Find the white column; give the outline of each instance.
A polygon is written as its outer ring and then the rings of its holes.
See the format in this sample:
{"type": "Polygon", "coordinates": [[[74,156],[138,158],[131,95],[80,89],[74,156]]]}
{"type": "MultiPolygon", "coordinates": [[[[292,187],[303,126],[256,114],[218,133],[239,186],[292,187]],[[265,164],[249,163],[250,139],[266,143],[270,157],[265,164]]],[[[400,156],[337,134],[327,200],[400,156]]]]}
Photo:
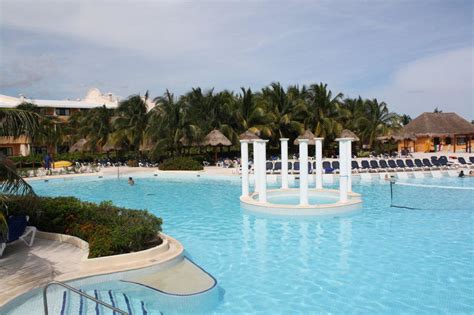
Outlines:
{"type": "Polygon", "coordinates": [[[323,177],[322,168],[322,144],[323,138],[314,138],[315,142],[315,148],[316,168],[316,189],[322,189],[322,181],[323,177]]]}
{"type": "Polygon", "coordinates": [[[249,193],[249,182],[248,161],[248,146],[249,140],[240,140],[241,144],[241,154],[242,174],[242,196],[248,197],[249,193]]]}
{"type": "Polygon", "coordinates": [[[340,138],[335,140],[339,142],[339,161],[340,167],[339,186],[340,198],[340,202],[346,202],[348,199],[347,186],[348,174],[347,159],[348,161],[347,154],[347,146],[346,144],[348,139],[346,138],[340,138]]]}
{"type": "Polygon", "coordinates": [[[266,203],[267,201],[266,188],[266,142],[268,142],[268,140],[258,140],[259,152],[258,154],[259,158],[260,165],[259,166],[259,171],[260,175],[259,178],[259,202],[262,203],[266,203]]]}
{"type": "Polygon", "coordinates": [[[260,167],[259,158],[259,154],[260,148],[255,139],[253,142],[253,158],[254,178],[254,192],[258,192],[259,190],[259,165],[260,167]]]}
{"type": "Polygon", "coordinates": [[[349,139],[346,144],[347,148],[347,159],[348,171],[347,190],[348,192],[352,192],[352,139],[349,139]]]}
{"type": "Polygon", "coordinates": [[[288,187],[288,138],[282,138],[280,139],[281,143],[281,188],[283,189],[287,189],[288,187]]]}
{"type": "Polygon", "coordinates": [[[309,139],[299,139],[299,152],[300,158],[299,156],[300,168],[300,205],[304,206],[308,204],[308,145],[309,139]]]}

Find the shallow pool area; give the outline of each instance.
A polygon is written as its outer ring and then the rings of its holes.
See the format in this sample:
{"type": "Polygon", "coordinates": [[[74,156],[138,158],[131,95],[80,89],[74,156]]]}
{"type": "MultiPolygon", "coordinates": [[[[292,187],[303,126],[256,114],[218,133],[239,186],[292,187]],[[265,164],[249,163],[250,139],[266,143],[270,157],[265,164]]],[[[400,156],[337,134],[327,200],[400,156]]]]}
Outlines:
{"type": "MultiPolygon", "coordinates": [[[[256,216],[243,210],[240,205],[240,181],[238,177],[230,178],[185,176],[181,177],[156,177],[150,176],[135,177],[136,185],[128,186],[126,178],[78,178],[31,182],[37,194],[47,196],[73,196],[95,202],[110,200],[118,205],[133,208],[147,209],[164,220],[163,231],[181,242],[186,250],[186,255],[217,279],[221,293],[220,303],[202,312],[224,314],[263,313],[420,313],[474,313],[474,199],[471,191],[405,187],[400,186],[394,194],[402,203],[430,205],[422,210],[391,207],[391,191],[389,181],[377,180],[367,182],[354,180],[353,191],[363,195],[363,209],[351,215],[305,218],[256,216]]],[[[458,187],[474,187],[474,178],[444,178],[409,179],[408,183],[458,187]]],[[[325,184],[325,188],[339,188],[337,182],[325,184]]],[[[324,204],[324,199],[313,200],[324,204]]]]}

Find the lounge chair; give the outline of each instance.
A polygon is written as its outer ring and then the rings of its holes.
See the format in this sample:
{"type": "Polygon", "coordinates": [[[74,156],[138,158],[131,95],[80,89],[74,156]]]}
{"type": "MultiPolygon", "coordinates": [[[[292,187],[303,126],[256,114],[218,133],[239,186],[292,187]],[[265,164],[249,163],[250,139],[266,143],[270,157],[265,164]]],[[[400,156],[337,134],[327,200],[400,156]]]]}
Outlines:
{"type": "Polygon", "coordinates": [[[366,160],[362,160],[361,162],[362,170],[372,171],[371,170],[371,168],[368,161],[366,160]]]}
{"type": "Polygon", "coordinates": [[[416,170],[420,168],[416,166],[415,165],[413,162],[414,161],[410,159],[406,159],[405,162],[405,163],[407,167],[413,169],[411,170],[416,170]]]}
{"type": "Polygon", "coordinates": [[[272,173],[273,171],[273,162],[267,161],[266,164],[266,172],[268,173],[272,173]]]}
{"type": "Polygon", "coordinates": [[[396,171],[401,169],[397,166],[397,165],[395,161],[396,160],[388,160],[388,164],[391,169],[391,170],[396,171]]]}
{"type": "Polygon", "coordinates": [[[395,161],[397,166],[400,170],[413,170],[411,169],[405,165],[404,161],[402,159],[398,159],[395,161]]]}
{"type": "Polygon", "coordinates": [[[334,170],[331,166],[331,165],[329,161],[323,161],[322,166],[323,169],[325,174],[331,174],[334,170]]]}
{"type": "Polygon", "coordinates": [[[273,169],[273,173],[281,173],[281,165],[282,167],[281,161],[276,161],[278,162],[275,162],[273,169]]]}
{"type": "Polygon", "coordinates": [[[470,165],[473,163],[467,162],[465,161],[464,157],[458,157],[458,160],[461,165],[466,166],[470,165]]]}
{"type": "Polygon", "coordinates": [[[420,159],[415,159],[414,162],[417,167],[421,169],[426,169],[430,167],[425,166],[420,159]]]}
{"type": "Polygon", "coordinates": [[[308,174],[312,174],[313,172],[312,162],[309,162],[308,160],[308,174]]]}
{"type": "Polygon", "coordinates": [[[379,164],[378,164],[377,160],[372,160],[371,159],[370,164],[371,169],[375,171],[376,172],[378,172],[380,168],[379,164]]]}
{"type": "Polygon", "coordinates": [[[382,159],[382,160],[379,161],[379,164],[381,171],[388,171],[390,170],[390,171],[392,170],[388,168],[390,167],[387,165],[387,161],[382,159]]]}
{"type": "Polygon", "coordinates": [[[440,168],[436,166],[432,164],[431,164],[430,160],[427,158],[425,158],[421,161],[423,161],[423,164],[431,170],[432,169],[438,169],[440,168]]]}
{"type": "Polygon", "coordinates": [[[356,160],[352,160],[351,163],[351,167],[353,171],[358,172],[359,172],[360,168],[359,164],[358,163],[356,160]]]}
{"type": "Polygon", "coordinates": [[[334,171],[334,172],[338,173],[340,169],[340,165],[339,161],[333,161],[331,164],[334,171]]]}
{"type": "Polygon", "coordinates": [[[474,164],[474,156],[470,156],[469,159],[470,162],[474,164]]]}
{"type": "Polygon", "coordinates": [[[36,227],[28,226],[29,216],[10,216],[7,221],[8,227],[8,237],[5,243],[0,243],[0,257],[1,257],[7,245],[8,244],[18,240],[22,240],[27,246],[31,247],[33,244],[37,230],[36,227]]]}
{"type": "Polygon", "coordinates": [[[300,164],[297,160],[297,162],[294,162],[293,165],[293,174],[299,174],[300,170],[300,164]]]}

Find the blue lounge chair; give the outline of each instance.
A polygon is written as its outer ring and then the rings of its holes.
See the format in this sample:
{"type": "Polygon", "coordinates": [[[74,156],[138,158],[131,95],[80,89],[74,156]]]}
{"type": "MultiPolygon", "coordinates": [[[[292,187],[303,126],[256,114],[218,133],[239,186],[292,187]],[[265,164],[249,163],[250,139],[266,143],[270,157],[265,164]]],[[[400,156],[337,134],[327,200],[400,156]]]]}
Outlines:
{"type": "Polygon", "coordinates": [[[473,163],[467,162],[465,161],[464,157],[458,157],[458,160],[460,164],[465,166],[470,165],[473,163]]]}
{"type": "Polygon", "coordinates": [[[415,165],[413,161],[414,160],[408,159],[406,159],[405,162],[408,168],[411,168],[412,170],[421,169],[415,165]]]}
{"type": "Polygon", "coordinates": [[[331,165],[329,161],[323,161],[322,166],[322,167],[324,171],[324,173],[329,174],[333,172],[334,170],[331,166],[331,165]]]}
{"type": "Polygon", "coordinates": [[[396,164],[395,160],[388,160],[388,164],[391,170],[395,171],[399,170],[399,168],[396,164]]]}
{"type": "Polygon", "coordinates": [[[474,156],[470,156],[469,159],[470,162],[474,164],[474,156]]]}
{"type": "Polygon", "coordinates": [[[372,171],[371,170],[371,168],[368,161],[366,160],[362,160],[361,162],[362,170],[372,171]]]}
{"type": "Polygon", "coordinates": [[[424,164],[427,168],[432,169],[438,169],[440,168],[436,166],[432,164],[431,164],[430,160],[427,158],[425,158],[421,161],[423,161],[423,166],[424,164]]]}
{"type": "Polygon", "coordinates": [[[7,245],[8,244],[21,239],[24,243],[30,247],[32,246],[34,241],[37,229],[32,226],[28,226],[29,216],[10,216],[7,221],[8,227],[8,237],[5,243],[0,243],[0,257],[1,257],[7,245]]]}
{"type": "Polygon", "coordinates": [[[266,164],[266,171],[267,173],[271,173],[273,172],[273,168],[274,166],[273,162],[267,161],[266,164]]]}
{"type": "Polygon", "coordinates": [[[381,170],[389,170],[389,166],[387,165],[387,161],[382,159],[382,160],[379,161],[379,165],[381,170]]]}
{"type": "Polygon", "coordinates": [[[280,173],[281,171],[281,165],[282,167],[281,161],[277,161],[277,163],[276,161],[273,168],[273,172],[276,173],[280,173]]]}
{"type": "Polygon", "coordinates": [[[333,161],[331,164],[333,169],[335,173],[338,173],[340,169],[340,165],[339,161],[333,161]]]}
{"type": "Polygon", "coordinates": [[[421,169],[424,169],[428,168],[428,167],[424,165],[420,159],[415,159],[414,162],[417,167],[421,169]]]}
{"type": "Polygon", "coordinates": [[[360,167],[357,161],[356,160],[352,160],[351,162],[351,166],[352,170],[358,172],[360,169],[360,167]]]}
{"type": "Polygon", "coordinates": [[[410,168],[408,167],[407,166],[402,159],[397,159],[396,161],[396,165],[397,165],[399,169],[404,170],[406,170],[410,168]]]}
{"type": "Polygon", "coordinates": [[[297,160],[297,162],[294,162],[293,165],[293,173],[299,173],[300,169],[300,164],[297,160]]]}
{"type": "Polygon", "coordinates": [[[308,162],[308,174],[312,174],[313,172],[312,162],[308,162]]]}
{"type": "Polygon", "coordinates": [[[376,160],[372,160],[371,159],[370,164],[371,169],[375,171],[376,172],[378,172],[380,168],[378,162],[376,160]]]}

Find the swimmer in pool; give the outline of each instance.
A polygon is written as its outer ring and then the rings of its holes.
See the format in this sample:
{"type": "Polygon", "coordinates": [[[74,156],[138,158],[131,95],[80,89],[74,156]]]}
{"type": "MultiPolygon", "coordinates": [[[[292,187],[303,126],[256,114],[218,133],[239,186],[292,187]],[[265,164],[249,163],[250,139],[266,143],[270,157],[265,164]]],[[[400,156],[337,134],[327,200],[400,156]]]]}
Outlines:
{"type": "Polygon", "coordinates": [[[129,177],[128,182],[129,185],[133,186],[135,183],[132,177],[129,177]]]}

